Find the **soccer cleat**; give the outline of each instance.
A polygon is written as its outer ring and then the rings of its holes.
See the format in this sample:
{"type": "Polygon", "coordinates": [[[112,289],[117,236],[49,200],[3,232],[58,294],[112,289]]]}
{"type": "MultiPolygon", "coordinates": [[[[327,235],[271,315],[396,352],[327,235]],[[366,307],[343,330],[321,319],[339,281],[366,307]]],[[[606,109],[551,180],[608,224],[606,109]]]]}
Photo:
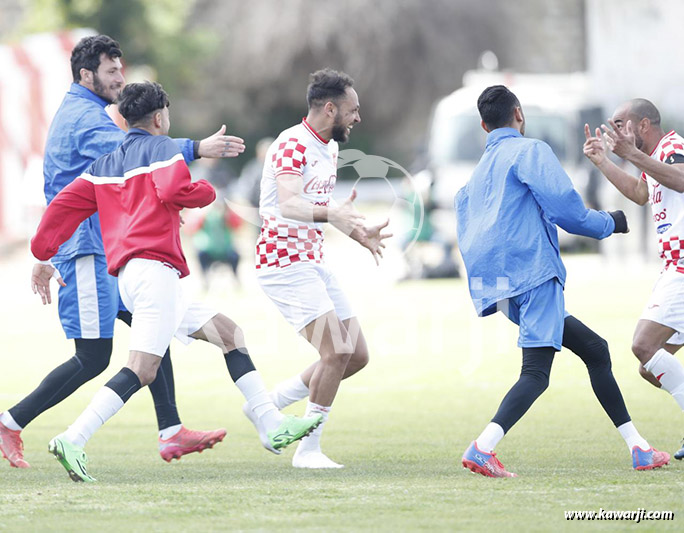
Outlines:
{"type": "Polygon", "coordinates": [[[298,448],[293,457],[292,462],[292,466],[296,468],[317,469],[339,469],[344,468],[344,466],[333,461],[320,451],[302,452],[298,448]]]}
{"type": "Polygon", "coordinates": [[[244,414],[250,420],[257,430],[260,440],[264,448],[269,451],[277,455],[281,455],[282,451],[273,447],[271,444],[270,440],[264,427],[261,423],[259,419],[250,407],[248,402],[244,402],[242,409],[244,414]]]}
{"type": "Polygon", "coordinates": [[[484,476],[496,478],[517,477],[517,474],[505,470],[505,468],[496,456],[494,452],[488,453],[481,451],[474,440],[462,456],[462,464],[464,468],[469,469],[474,473],[478,473],[484,476]]]}
{"type": "Polygon", "coordinates": [[[292,415],[286,415],[277,429],[266,433],[272,448],[278,450],[283,449],[294,442],[310,434],[323,420],[323,416],[319,414],[308,417],[299,418],[292,415]]]}
{"type": "Polygon", "coordinates": [[[668,464],[670,460],[670,455],[666,452],[662,452],[657,450],[652,447],[647,450],[644,450],[638,446],[634,446],[632,450],[633,469],[638,470],[649,470],[661,467],[668,464]]]}
{"type": "Polygon", "coordinates": [[[12,430],[8,428],[0,422],[0,450],[2,453],[3,458],[7,459],[12,467],[19,468],[29,468],[30,466],[28,462],[23,459],[23,444],[19,430],[12,430]]]}
{"type": "Polygon", "coordinates": [[[71,479],[75,482],[93,482],[97,480],[87,473],[87,465],[88,459],[86,454],[80,446],[73,445],[58,435],[50,441],[48,447],[48,451],[54,455],[62,465],[68,473],[71,479]]]}
{"type": "Polygon", "coordinates": [[[159,449],[161,457],[167,462],[171,462],[174,458],[179,460],[184,455],[195,452],[200,452],[205,449],[211,448],[216,444],[222,441],[226,435],[226,429],[220,429],[213,431],[199,431],[189,430],[182,426],[180,430],[174,435],[168,439],[164,440],[159,437],[159,449]]]}
{"type": "Polygon", "coordinates": [[[684,441],[683,439],[681,448],[676,452],[674,454],[674,458],[678,460],[680,460],[684,459],[684,441]]]}

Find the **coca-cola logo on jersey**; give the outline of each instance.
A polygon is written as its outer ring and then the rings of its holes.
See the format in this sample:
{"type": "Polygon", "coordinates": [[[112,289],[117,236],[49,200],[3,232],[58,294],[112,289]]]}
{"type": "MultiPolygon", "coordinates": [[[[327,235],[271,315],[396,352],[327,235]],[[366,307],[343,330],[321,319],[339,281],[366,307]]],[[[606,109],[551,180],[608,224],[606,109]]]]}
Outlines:
{"type": "Polygon", "coordinates": [[[336,177],[333,173],[329,178],[325,179],[316,177],[307,183],[304,187],[304,193],[311,194],[321,193],[326,194],[331,193],[334,189],[336,181],[336,177]]]}

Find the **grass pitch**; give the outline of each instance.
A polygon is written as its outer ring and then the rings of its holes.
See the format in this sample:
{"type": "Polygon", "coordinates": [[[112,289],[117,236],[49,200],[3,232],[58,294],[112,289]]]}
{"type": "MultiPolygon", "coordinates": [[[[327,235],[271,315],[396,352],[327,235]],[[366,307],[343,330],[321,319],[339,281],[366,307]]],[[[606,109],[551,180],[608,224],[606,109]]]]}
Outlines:
{"type": "MultiPolygon", "coordinates": [[[[34,421],[23,434],[29,470],[17,470],[0,461],[0,531],[487,531],[556,531],[597,530],[682,531],[684,464],[677,462],[654,472],[633,472],[627,447],[594,398],[583,364],[570,352],[557,353],[549,389],[497,447],[501,461],[520,478],[496,480],[474,475],[460,468],[460,455],[490,419],[506,391],[517,378],[520,362],[516,329],[501,316],[476,320],[463,280],[392,284],[389,262],[377,269],[358,251],[359,268],[335,267],[335,256],[329,258],[356,307],[371,350],[371,363],[363,372],[344,383],[323,436],[324,451],[347,467],[340,471],[301,471],[290,468],[291,448],[278,458],[261,449],[255,432],[240,410],[242,402],[216,349],[204,344],[172,345],[178,404],[185,425],[198,430],[226,426],[229,437],[214,449],[166,465],[158,456],[155,425],[149,393],[142,391],[88,443],[89,471],[99,482],[91,485],[73,483],[47,450],[47,441],[74,420],[98,388],[126,362],[127,327],[119,325],[111,367],[68,399],[34,421]],[[567,522],[564,510],[674,510],[674,521],[630,523],[623,521],[567,522]]],[[[566,296],[568,309],[610,341],[615,373],[635,424],[652,445],[673,453],[684,433],[681,412],[670,396],[651,387],[637,375],[635,361],[629,350],[632,331],[658,271],[657,265],[627,267],[630,262],[608,263],[597,257],[570,257],[566,296]]],[[[54,307],[43,308],[27,288],[31,264],[22,258],[2,263],[4,304],[0,310],[3,342],[0,363],[0,409],[6,409],[33,389],[49,370],[72,355],[72,343],[63,339],[54,307]]],[[[220,279],[205,297],[243,326],[253,359],[270,386],[315,360],[313,351],[293,333],[260,291],[246,267],[244,288],[235,291],[220,279]]],[[[294,405],[289,411],[301,414],[304,405],[294,405]]]]}

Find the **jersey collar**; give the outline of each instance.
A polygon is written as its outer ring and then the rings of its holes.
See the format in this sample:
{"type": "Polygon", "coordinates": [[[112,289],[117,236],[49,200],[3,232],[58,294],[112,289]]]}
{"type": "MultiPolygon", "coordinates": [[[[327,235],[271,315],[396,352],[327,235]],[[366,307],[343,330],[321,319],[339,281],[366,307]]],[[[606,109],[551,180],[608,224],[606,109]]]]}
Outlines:
{"type": "Polygon", "coordinates": [[[329,141],[322,138],[311,126],[307,121],[305,116],[302,120],[302,123],[309,133],[317,140],[321,143],[325,145],[327,145],[329,141]]]}

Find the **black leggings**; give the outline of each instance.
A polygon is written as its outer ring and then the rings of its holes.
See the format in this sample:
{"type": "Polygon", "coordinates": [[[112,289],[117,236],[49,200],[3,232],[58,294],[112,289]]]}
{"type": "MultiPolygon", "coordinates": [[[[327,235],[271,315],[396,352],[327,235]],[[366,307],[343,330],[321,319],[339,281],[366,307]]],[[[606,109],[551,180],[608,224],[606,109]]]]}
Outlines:
{"type": "MultiPolygon", "coordinates": [[[[81,386],[103,372],[109,364],[112,351],[112,338],[108,339],[74,339],[76,352],[73,357],[49,373],[35,390],[8,411],[14,420],[23,428],[39,415],[68,397],[81,386]]],[[[160,366],[155,380],[148,386],[153,397],[159,430],[181,423],[175,401],[175,388],[172,364],[168,348],[160,366]]],[[[130,326],[132,318],[128,311],[118,313],[118,318],[130,326]]]]}
{"type": "MultiPolygon", "coordinates": [[[[610,355],[607,342],[573,316],[568,316],[564,323],[563,346],[571,350],[582,359],[588,370],[592,387],[598,400],[616,427],[631,421],[619,388],[612,373],[610,355]]],[[[492,421],[502,427],[505,433],[519,420],[548,386],[551,367],[553,361],[555,349],[550,346],[540,348],[523,348],[523,363],[519,379],[503,399],[492,421]]]]}

